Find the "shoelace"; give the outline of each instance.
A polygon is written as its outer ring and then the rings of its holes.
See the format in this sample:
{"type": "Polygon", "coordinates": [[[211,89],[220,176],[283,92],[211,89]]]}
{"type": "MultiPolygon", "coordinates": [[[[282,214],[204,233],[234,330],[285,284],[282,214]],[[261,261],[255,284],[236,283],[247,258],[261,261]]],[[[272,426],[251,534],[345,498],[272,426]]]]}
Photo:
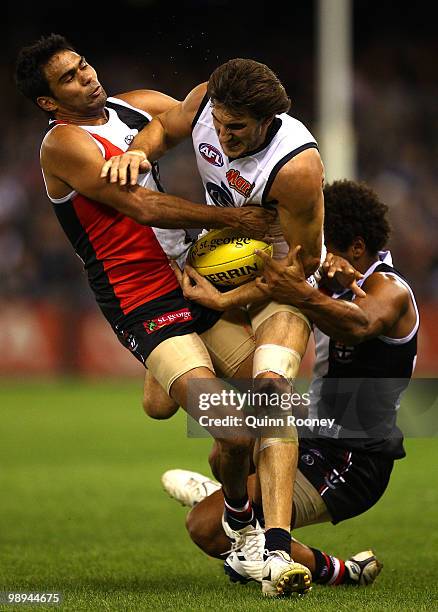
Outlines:
{"type": "Polygon", "coordinates": [[[249,560],[258,560],[263,558],[264,547],[265,541],[259,536],[264,533],[261,529],[255,528],[242,533],[238,532],[234,532],[236,536],[235,540],[232,544],[230,550],[223,554],[229,554],[233,552],[242,551],[249,560]]]}
{"type": "Polygon", "coordinates": [[[286,562],[293,561],[292,557],[289,554],[289,559],[285,558],[281,552],[279,551],[271,551],[267,549],[264,549],[263,552],[264,559],[266,559],[271,556],[273,556],[281,559],[286,562]]]}

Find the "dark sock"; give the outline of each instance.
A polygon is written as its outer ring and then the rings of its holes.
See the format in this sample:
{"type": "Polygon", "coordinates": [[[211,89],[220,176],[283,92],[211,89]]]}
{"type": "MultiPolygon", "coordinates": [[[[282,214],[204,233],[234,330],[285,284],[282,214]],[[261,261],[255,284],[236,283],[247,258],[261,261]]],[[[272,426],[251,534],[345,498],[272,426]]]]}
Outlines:
{"type": "Polygon", "coordinates": [[[224,496],[225,506],[225,519],[233,530],[239,530],[252,523],[253,521],[255,525],[254,514],[251,503],[247,495],[244,498],[238,499],[231,499],[224,496]]]}
{"type": "Polygon", "coordinates": [[[290,532],[280,528],[270,528],[265,533],[265,546],[268,551],[282,550],[290,555],[291,547],[291,536],[290,532]]]}
{"type": "Polygon", "coordinates": [[[311,548],[315,559],[315,569],[312,573],[314,582],[321,584],[339,585],[344,583],[348,577],[348,572],[345,571],[345,565],[343,560],[328,555],[317,549],[311,548]]]}

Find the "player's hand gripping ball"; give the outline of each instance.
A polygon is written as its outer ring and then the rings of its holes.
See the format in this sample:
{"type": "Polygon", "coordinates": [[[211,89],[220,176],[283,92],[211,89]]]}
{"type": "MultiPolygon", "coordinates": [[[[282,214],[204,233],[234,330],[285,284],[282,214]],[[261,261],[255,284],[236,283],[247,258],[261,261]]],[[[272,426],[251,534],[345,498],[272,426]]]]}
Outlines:
{"type": "Polygon", "coordinates": [[[190,250],[187,261],[199,274],[206,278],[216,286],[225,287],[239,286],[255,278],[260,274],[263,268],[263,263],[260,257],[254,253],[255,248],[272,256],[273,246],[262,241],[243,236],[233,229],[218,229],[210,231],[197,240],[190,250]]]}

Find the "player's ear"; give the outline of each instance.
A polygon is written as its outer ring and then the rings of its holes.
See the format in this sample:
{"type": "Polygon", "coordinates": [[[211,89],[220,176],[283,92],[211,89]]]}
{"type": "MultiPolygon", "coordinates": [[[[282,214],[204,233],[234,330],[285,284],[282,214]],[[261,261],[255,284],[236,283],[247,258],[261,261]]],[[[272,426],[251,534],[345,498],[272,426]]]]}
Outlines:
{"type": "Polygon", "coordinates": [[[366,247],[364,239],[360,236],[356,236],[353,241],[353,243],[351,247],[353,257],[356,259],[360,258],[364,253],[366,249],[366,247]]]}
{"type": "Polygon", "coordinates": [[[52,113],[57,110],[57,105],[53,97],[47,96],[39,96],[36,101],[39,107],[44,111],[52,113]]]}

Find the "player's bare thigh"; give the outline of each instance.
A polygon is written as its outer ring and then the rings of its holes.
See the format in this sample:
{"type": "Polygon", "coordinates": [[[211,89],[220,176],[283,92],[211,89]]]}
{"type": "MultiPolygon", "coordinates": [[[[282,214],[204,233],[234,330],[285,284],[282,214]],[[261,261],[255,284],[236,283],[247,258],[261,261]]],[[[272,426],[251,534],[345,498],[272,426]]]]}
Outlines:
{"type": "MultiPolygon", "coordinates": [[[[234,310],[227,313],[209,330],[200,336],[206,345],[212,359],[217,376],[225,378],[234,378],[247,379],[252,378],[253,358],[255,343],[250,324],[246,314],[239,310],[234,310]]],[[[173,416],[177,411],[179,406],[166,392],[147,369],[145,376],[143,398],[143,408],[146,414],[152,418],[159,419],[167,419],[173,416]]]]}
{"type": "Polygon", "coordinates": [[[143,392],[143,399],[142,403],[145,413],[150,417],[156,419],[167,419],[172,417],[178,410],[179,406],[167,393],[160,384],[147,369],[145,373],[143,392]]]}
{"type": "Polygon", "coordinates": [[[214,368],[209,355],[200,337],[195,332],[185,335],[171,337],[163,341],[151,352],[146,360],[147,371],[144,384],[143,406],[147,414],[155,418],[168,418],[174,414],[180,405],[186,407],[187,395],[186,385],[191,378],[208,379],[215,379],[214,368]]]}
{"type": "MultiPolygon", "coordinates": [[[[143,409],[148,416],[155,419],[167,419],[172,417],[179,409],[179,404],[171,398],[150,372],[149,370],[146,370],[144,381],[143,396],[143,409]]],[[[233,375],[234,378],[247,379],[252,378],[253,360],[253,352],[245,358],[241,362],[233,375]]],[[[218,376],[227,376],[227,374],[217,371],[218,376]]]]}
{"type": "Polygon", "coordinates": [[[302,355],[303,355],[306,349],[310,333],[310,329],[308,323],[302,318],[291,312],[281,311],[273,314],[262,323],[257,329],[255,333],[256,345],[260,346],[264,344],[272,344],[281,346],[292,349],[302,355]]]}

